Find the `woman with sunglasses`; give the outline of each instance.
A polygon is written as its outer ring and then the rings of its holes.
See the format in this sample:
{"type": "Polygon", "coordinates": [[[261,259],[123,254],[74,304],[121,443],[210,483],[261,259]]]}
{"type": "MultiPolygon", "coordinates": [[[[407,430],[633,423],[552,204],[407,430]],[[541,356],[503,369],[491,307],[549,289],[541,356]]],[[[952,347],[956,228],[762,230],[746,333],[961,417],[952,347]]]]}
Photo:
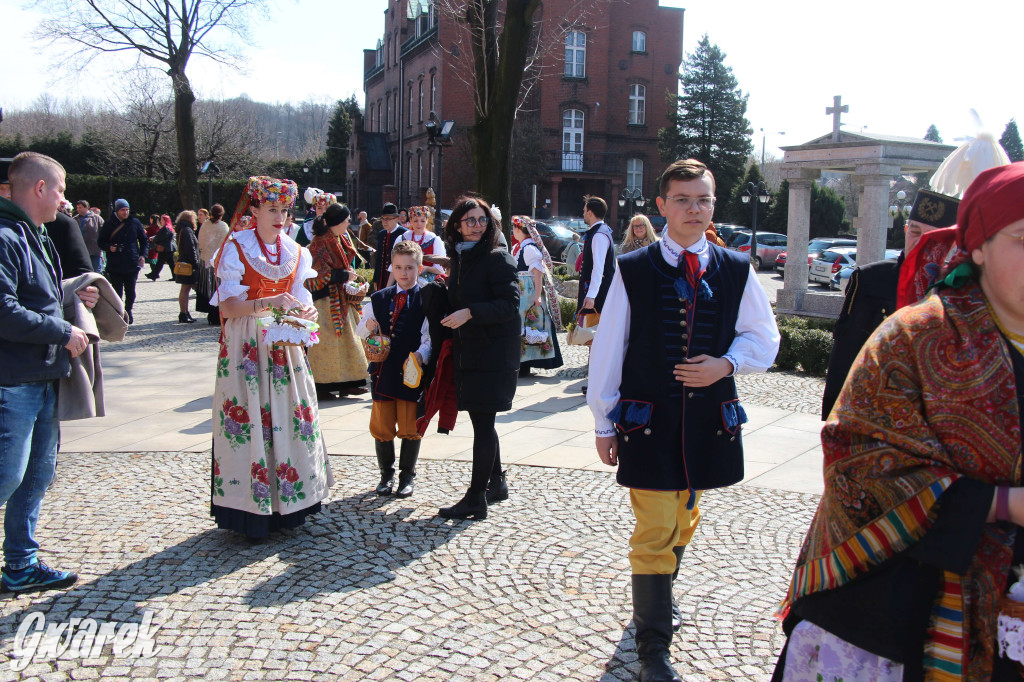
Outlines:
{"type": "Polygon", "coordinates": [[[480,198],[462,197],[457,202],[445,226],[444,234],[452,264],[448,284],[448,314],[439,322],[452,331],[454,379],[458,410],[469,412],[474,434],[472,475],[469,489],[463,498],[453,506],[440,509],[439,513],[443,518],[486,519],[488,504],[508,499],[508,489],[501,467],[498,439],[494,426],[497,412],[510,410],[516,389],[520,357],[519,287],[515,260],[498,246],[499,225],[491,217],[490,205],[480,198]]]}

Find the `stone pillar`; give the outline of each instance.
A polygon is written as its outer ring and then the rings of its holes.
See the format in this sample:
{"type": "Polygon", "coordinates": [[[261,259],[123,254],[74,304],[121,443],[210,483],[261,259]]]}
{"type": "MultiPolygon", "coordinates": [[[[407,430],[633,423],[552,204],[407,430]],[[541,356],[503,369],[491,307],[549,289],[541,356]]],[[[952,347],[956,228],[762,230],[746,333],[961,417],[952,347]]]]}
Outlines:
{"type": "Polygon", "coordinates": [[[808,282],[808,252],[811,200],[811,184],[821,175],[818,169],[782,169],[782,178],[789,180],[789,186],[787,260],[785,269],[784,288],[777,293],[777,309],[795,311],[801,309],[808,282]]]}
{"type": "Polygon", "coordinates": [[[900,173],[900,167],[876,164],[865,166],[858,166],[856,174],[865,183],[860,206],[860,229],[858,233],[857,260],[858,265],[864,265],[884,259],[887,229],[891,222],[888,217],[889,195],[891,179],[900,173]]]}

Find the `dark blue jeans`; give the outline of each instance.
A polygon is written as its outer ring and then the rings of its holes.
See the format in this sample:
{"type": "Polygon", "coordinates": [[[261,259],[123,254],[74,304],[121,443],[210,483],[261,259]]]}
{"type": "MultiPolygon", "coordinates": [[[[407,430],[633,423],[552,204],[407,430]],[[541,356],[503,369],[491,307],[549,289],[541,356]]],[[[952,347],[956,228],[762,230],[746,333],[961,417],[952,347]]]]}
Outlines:
{"type": "Polygon", "coordinates": [[[6,503],[3,550],[5,561],[9,568],[18,569],[26,567],[35,562],[39,546],[35,539],[35,530],[43,497],[54,475],[59,440],[59,426],[56,403],[57,381],[28,383],[11,386],[0,386],[0,504],[6,503]]]}

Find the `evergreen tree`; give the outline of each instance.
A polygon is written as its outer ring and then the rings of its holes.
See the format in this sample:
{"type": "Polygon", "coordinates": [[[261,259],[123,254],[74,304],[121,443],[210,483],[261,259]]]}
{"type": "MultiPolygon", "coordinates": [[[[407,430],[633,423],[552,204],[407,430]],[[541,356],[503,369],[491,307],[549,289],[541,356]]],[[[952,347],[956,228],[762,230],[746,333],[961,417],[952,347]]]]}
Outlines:
{"type": "Polygon", "coordinates": [[[784,179],[770,201],[763,220],[759,213],[759,229],[788,235],[788,215],[789,181],[784,179]]]}
{"type": "Polygon", "coordinates": [[[924,137],[924,140],[933,142],[942,143],[943,141],[936,126],[933,124],[929,126],[929,127],[924,137]]]}
{"type": "Polygon", "coordinates": [[[325,155],[327,166],[331,168],[333,173],[337,172],[336,177],[342,178],[342,183],[347,176],[347,161],[350,138],[353,130],[354,120],[360,109],[354,93],[346,100],[338,100],[328,128],[327,141],[327,147],[325,155]]]}
{"type": "MultiPolygon", "coordinates": [[[[752,226],[752,213],[753,209],[750,203],[743,203],[743,197],[749,183],[753,183],[755,187],[764,180],[758,164],[754,162],[748,168],[741,182],[736,185],[726,211],[721,212],[722,219],[734,223],[747,226],[752,226]]],[[[758,230],[767,230],[766,225],[770,204],[760,204],[758,208],[758,230]]]]}
{"type": "Polygon", "coordinates": [[[1015,119],[1011,119],[1007,125],[1000,139],[1000,143],[1012,162],[1024,161],[1024,148],[1015,119]]]}
{"type": "Polygon", "coordinates": [[[841,197],[830,187],[821,186],[816,182],[811,184],[810,238],[830,236],[835,236],[849,227],[849,221],[846,217],[845,205],[841,197]]]}
{"type": "Polygon", "coordinates": [[[667,162],[688,158],[695,158],[705,163],[715,176],[717,201],[722,206],[729,202],[735,186],[742,176],[747,158],[754,148],[751,141],[752,128],[745,116],[748,96],[742,93],[730,67],[724,64],[725,55],[717,45],[712,45],[706,33],[700,41],[695,52],[689,55],[680,78],[683,94],[677,98],[670,96],[669,107],[669,126],[659,131],[659,150],[663,160],[667,162]]]}

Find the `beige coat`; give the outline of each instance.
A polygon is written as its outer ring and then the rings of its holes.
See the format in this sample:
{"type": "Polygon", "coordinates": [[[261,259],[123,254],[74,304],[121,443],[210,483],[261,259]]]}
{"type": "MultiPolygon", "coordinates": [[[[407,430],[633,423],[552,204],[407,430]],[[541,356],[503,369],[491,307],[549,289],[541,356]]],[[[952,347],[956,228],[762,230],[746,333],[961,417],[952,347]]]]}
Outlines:
{"type": "Polygon", "coordinates": [[[204,222],[199,231],[198,238],[200,256],[204,262],[211,264],[213,257],[224,241],[230,230],[228,224],[222,221],[217,222],[209,221],[204,222]]]}
{"type": "Polygon", "coordinates": [[[123,340],[127,330],[127,319],[122,302],[106,279],[98,273],[87,273],[62,282],[65,319],[86,332],[90,342],[87,351],[71,360],[71,375],[60,381],[58,397],[58,416],[61,421],[67,421],[105,416],[99,344],[100,340],[117,342],[123,340]],[[99,290],[100,297],[95,307],[90,310],[75,293],[89,286],[96,286],[99,290]]]}

